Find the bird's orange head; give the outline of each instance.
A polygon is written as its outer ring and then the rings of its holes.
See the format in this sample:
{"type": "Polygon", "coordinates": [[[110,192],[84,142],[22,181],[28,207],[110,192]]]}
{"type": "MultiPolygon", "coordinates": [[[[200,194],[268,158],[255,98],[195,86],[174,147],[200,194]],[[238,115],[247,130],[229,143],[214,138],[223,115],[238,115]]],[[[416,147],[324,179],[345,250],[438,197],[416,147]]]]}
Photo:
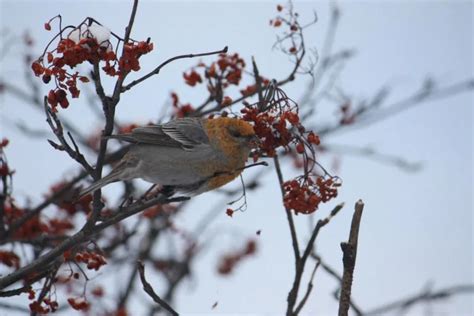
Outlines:
{"type": "Polygon", "coordinates": [[[221,118],[208,119],[204,121],[204,127],[211,143],[224,154],[227,159],[220,164],[213,164],[212,169],[206,172],[223,172],[223,174],[212,178],[207,185],[212,189],[219,187],[231,181],[241,173],[246,161],[247,161],[252,144],[256,139],[255,133],[253,127],[247,122],[237,118],[219,117],[221,118]]]}
{"type": "Polygon", "coordinates": [[[245,121],[237,118],[220,117],[218,118],[205,120],[205,128],[210,140],[215,142],[220,148],[223,151],[228,155],[233,156],[242,156],[236,151],[250,148],[252,143],[256,138],[255,132],[252,125],[245,121]]]}

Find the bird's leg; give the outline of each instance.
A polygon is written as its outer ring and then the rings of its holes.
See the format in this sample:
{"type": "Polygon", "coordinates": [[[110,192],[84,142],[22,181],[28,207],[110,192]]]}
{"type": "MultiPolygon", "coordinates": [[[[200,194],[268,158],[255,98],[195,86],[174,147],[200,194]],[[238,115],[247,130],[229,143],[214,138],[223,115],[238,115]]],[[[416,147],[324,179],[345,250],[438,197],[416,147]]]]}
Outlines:
{"type": "Polygon", "coordinates": [[[154,196],[154,195],[149,196],[150,194],[157,186],[158,185],[154,184],[143,194],[141,199],[145,201],[154,196]]]}
{"type": "Polygon", "coordinates": [[[134,200],[132,195],[128,195],[130,196],[126,196],[121,203],[119,207],[120,208],[126,207],[131,204],[132,204],[133,200],[134,200]]]}
{"type": "Polygon", "coordinates": [[[157,184],[153,184],[142,196],[140,199],[143,202],[155,197],[159,194],[162,194],[168,197],[171,197],[175,192],[175,188],[172,186],[163,186],[158,190],[156,190],[156,189],[158,185],[157,184]]]}
{"type": "Polygon", "coordinates": [[[175,187],[173,186],[166,185],[162,187],[159,193],[160,193],[168,197],[170,197],[175,194],[175,187]]]}

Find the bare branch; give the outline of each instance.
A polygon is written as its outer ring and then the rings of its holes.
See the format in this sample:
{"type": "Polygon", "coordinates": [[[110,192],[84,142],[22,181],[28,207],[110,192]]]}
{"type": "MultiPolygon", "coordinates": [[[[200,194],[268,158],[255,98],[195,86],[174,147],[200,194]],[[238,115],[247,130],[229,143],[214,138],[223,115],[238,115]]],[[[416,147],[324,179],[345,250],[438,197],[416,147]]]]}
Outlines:
{"type": "Polygon", "coordinates": [[[13,305],[6,303],[0,303],[0,308],[4,311],[8,310],[20,312],[24,313],[25,315],[29,313],[30,313],[30,309],[21,306],[13,305]]]}
{"type": "Polygon", "coordinates": [[[320,262],[316,262],[311,275],[310,280],[308,283],[307,290],[303,298],[295,310],[295,315],[299,314],[299,313],[304,306],[313,288],[313,281],[317,270],[320,265],[320,262]]]}
{"type": "MultiPolygon", "coordinates": [[[[339,284],[339,287],[337,291],[338,293],[340,290],[340,286],[342,283],[342,276],[340,276],[336,270],[330,266],[325,262],[322,259],[319,255],[313,252],[312,251],[311,256],[311,257],[317,261],[320,265],[322,269],[326,271],[326,272],[337,280],[339,284]]],[[[351,299],[350,304],[350,306],[354,312],[357,316],[360,316],[365,315],[364,314],[359,306],[354,303],[353,299],[351,299]]],[[[336,299],[339,300],[338,296],[336,299]]]]}
{"type": "Polygon", "coordinates": [[[179,314],[166,302],[157,295],[150,284],[149,284],[145,278],[145,268],[142,262],[138,261],[137,264],[137,268],[139,272],[141,281],[142,282],[144,291],[159,305],[167,311],[172,315],[174,316],[178,316],[179,314]]]}
{"type": "Polygon", "coordinates": [[[406,309],[420,303],[439,300],[446,300],[454,296],[462,294],[474,294],[474,284],[466,284],[464,285],[459,285],[448,287],[435,291],[427,290],[429,291],[423,291],[419,294],[415,295],[388,303],[364,313],[365,316],[374,315],[379,315],[401,309],[406,309]]]}
{"type": "MultiPolygon", "coordinates": [[[[333,217],[343,208],[344,204],[345,203],[341,203],[334,208],[326,218],[318,221],[314,229],[306,247],[302,257],[298,261],[296,267],[295,276],[292,288],[289,293],[287,301],[288,301],[287,315],[297,315],[297,312],[292,312],[297,300],[298,293],[307,260],[314,246],[317,237],[321,228],[328,224],[333,217]]],[[[304,304],[302,300],[299,305],[299,311],[303,308],[304,304]]]]}
{"type": "Polygon", "coordinates": [[[368,146],[359,147],[351,145],[331,144],[323,144],[318,147],[322,150],[335,153],[339,153],[343,155],[351,155],[360,156],[380,163],[392,165],[404,171],[409,172],[414,172],[418,171],[423,167],[421,162],[410,161],[399,156],[379,152],[372,148],[368,146]]]}
{"type": "Polygon", "coordinates": [[[431,101],[446,98],[465,92],[474,90],[474,79],[471,78],[445,87],[433,88],[431,84],[429,88],[426,83],[417,91],[401,100],[380,108],[381,103],[374,103],[375,105],[365,109],[358,114],[355,118],[355,123],[348,125],[342,125],[338,124],[313,129],[321,136],[338,132],[345,132],[360,128],[364,128],[373,124],[394,116],[399,113],[421,104],[427,101],[431,101]]]}
{"type": "MultiPolygon", "coordinates": [[[[293,216],[290,209],[286,208],[285,208],[289,225],[291,235],[294,254],[295,260],[295,266],[298,267],[298,263],[300,259],[300,252],[298,243],[298,239],[296,234],[296,230],[293,219],[293,216]]],[[[283,187],[284,180],[283,177],[279,161],[278,156],[274,156],[274,163],[279,182],[280,187],[281,191],[282,197],[283,199],[285,194],[283,187]]]]}
{"type": "Polygon", "coordinates": [[[348,242],[341,242],[341,248],[343,252],[343,259],[344,269],[341,286],[341,291],[339,303],[339,316],[347,316],[350,305],[350,299],[354,268],[355,267],[357,251],[359,230],[361,218],[364,206],[363,200],[359,200],[355,205],[355,211],[352,220],[348,242]]]}
{"type": "Polygon", "coordinates": [[[124,92],[131,89],[131,88],[149,78],[160,73],[161,69],[168,64],[178,59],[191,58],[206,56],[218,54],[225,53],[229,50],[227,46],[223,48],[223,49],[215,51],[202,53],[192,54],[188,54],[180,55],[170,58],[162,63],[149,73],[140,78],[133,81],[127,85],[122,87],[121,93],[122,92],[124,92]]]}
{"type": "Polygon", "coordinates": [[[69,145],[64,137],[64,133],[61,121],[59,119],[56,114],[48,105],[47,96],[44,99],[44,108],[46,115],[46,119],[51,129],[61,144],[61,146],[51,141],[48,142],[56,149],[66,151],[68,155],[80,164],[90,175],[94,174],[94,170],[86,160],[80,151],[72,137],[69,131],[68,134],[74,145],[76,149],[74,149],[69,145]]]}

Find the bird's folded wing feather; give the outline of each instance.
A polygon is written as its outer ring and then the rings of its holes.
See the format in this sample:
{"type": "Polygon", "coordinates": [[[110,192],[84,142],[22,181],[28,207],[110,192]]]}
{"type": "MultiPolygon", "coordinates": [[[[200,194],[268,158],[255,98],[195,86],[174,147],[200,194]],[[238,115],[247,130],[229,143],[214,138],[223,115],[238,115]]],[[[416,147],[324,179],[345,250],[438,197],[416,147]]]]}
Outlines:
{"type": "Polygon", "coordinates": [[[133,129],[132,133],[116,135],[110,137],[136,144],[147,144],[168,147],[180,147],[189,150],[200,144],[209,144],[209,140],[207,135],[204,130],[200,119],[194,118],[185,118],[169,122],[163,125],[159,125],[140,127],[133,129]]]}

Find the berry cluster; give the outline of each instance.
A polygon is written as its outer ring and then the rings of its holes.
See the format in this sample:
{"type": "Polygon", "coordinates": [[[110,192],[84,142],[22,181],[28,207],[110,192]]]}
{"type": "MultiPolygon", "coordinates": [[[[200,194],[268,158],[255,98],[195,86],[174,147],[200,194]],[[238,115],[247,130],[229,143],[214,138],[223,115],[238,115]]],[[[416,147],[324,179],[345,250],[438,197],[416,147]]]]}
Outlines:
{"type": "MultiPolygon", "coordinates": [[[[210,95],[210,99],[218,102],[221,106],[225,107],[231,105],[233,101],[230,97],[224,95],[224,91],[231,86],[238,86],[242,79],[243,70],[246,66],[245,61],[236,53],[233,54],[221,53],[216,61],[208,65],[201,62],[194,67],[188,72],[183,73],[183,77],[186,84],[193,87],[197,85],[205,82],[210,95]],[[203,68],[203,72],[199,70],[203,68]]],[[[174,106],[177,107],[177,95],[173,92],[172,97],[174,106]]],[[[193,110],[189,104],[185,104],[182,109],[189,112],[193,110]]]]}
{"type": "Polygon", "coordinates": [[[175,115],[178,118],[182,118],[187,116],[195,111],[195,110],[191,104],[189,103],[184,104],[180,103],[179,96],[175,93],[173,92],[171,93],[172,105],[174,109],[175,115]]]}
{"type": "MultiPolygon", "coordinates": [[[[153,44],[148,41],[131,41],[123,44],[123,54],[118,60],[116,53],[120,43],[124,41],[117,37],[116,51],[113,52],[110,38],[111,32],[93,20],[88,18],[76,27],[69,26],[61,28],[47,47],[42,56],[32,63],[32,69],[35,75],[41,78],[46,85],[53,79],[55,86],[48,94],[48,102],[53,110],[57,111],[58,104],[61,108],[67,108],[69,104],[68,94],[73,98],[78,98],[80,94],[77,84],[78,80],[84,83],[89,82],[89,79],[78,72],[71,72],[75,67],[85,62],[96,65],[102,62],[106,63],[102,68],[107,75],[123,77],[131,71],[136,71],[140,70],[139,58],[153,50],[153,44]],[[59,38],[56,47],[50,48],[56,38],[59,38]]],[[[51,27],[50,23],[45,23],[45,29],[49,31],[51,27]]]]}
{"type": "Polygon", "coordinates": [[[354,123],[357,114],[354,110],[352,106],[352,103],[348,101],[341,104],[339,108],[339,112],[341,116],[339,123],[342,125],[348,125],[354,123]]]}
{"type": "MultiPolygon", "coordinates": [[[[78,212],[82,212],[88,214],[92,211],[91,204],[92,200],[92,196],[93,195],[89,194],[84,196],[77,200],[75,196],[72,196],[68,198],[64,197],[56,200],[56,205],[62,210],[68,214],[66,215],[73,215],[78,212]]],[[[54,195],[64,189],[68,184],[67,182],[59,182],[59,183],[52,185],[50,189],[50,195],[54,195]]]]}
{"type": "Polygon", "coordinates": [[[317,176],[315,180],[311,180],[314,174],[313,168],[317,165],[314,147],[320,145],[320,140],[318,135],[311,131],[307,131],[301,123],[298,113],[298,105],[289,98],[282,90],[273,83],[267,88],[263,101],[251,105],[247,104],[241,111],[243,115],[243,119],[252,123],[256,134],[260,140],[259,151],[254,153],[254,160],[258,159],[260,155],[275,157],[277,148],[282,148],[287,152],[291,153],[293,158],[304,171],[304,174],[290,181],[285,182],[283,186],[285,193],[284,201],[285,207],[299,213],[309,214],[315,211],[321,202],[326,202],[337,195],[337,187],[341,184],[326,173],[322,176],[317,176]]]}
{"type": "Polygon", "coordinates": [[[326,202],[337,196],[337,188],[341,185],[335,178],[325,178],[318,176],[314,182],[309,176],[306,179],[302,178],[299,180],[295,179],[284,183],[283,187],[285,192],[284,199],[284,204],[287,209],[294,210],[296,214],[300,213],[307,214],[313,213],[318,207],[321,202],[326,202]]]}
{"type": "MultiPolygon", "coordinates": [[[[276,28],[280,27],[284,24],[288,25],[290,30],[290,31],[295,32],[299,29],[299,26],[295,18],[291,19],[291,14],[295,15],[293,16],[298,18],[298,14],[291,11],[290,12],[290,21],[286,18],[279,15],[275,18],[274,19],[270,19],[269,24],[274,27],[276,28]]],[[[283,12],[284,8],[282,5],[277,5],[276,9],[279,13],[283,12]]]]}
{"type": "Polygon", "coordinates": [[[188,73],[184,72],[183,74],[183,78],[184,78],[186,84],[193,87],[197,85],[195,84],[202,83],[202,77],[193,69],[188,73]]]}
{"type": "Polygon", "coordinates": [[[153,50],[153,43],[141,41],[137,43],[130,43],[124,44],[124,53],[120,58],[118,62],[118,70],[111,66],[106,61],[106,66],[103,68],[106,73],[112,76],[117,75],[121,77],[132,71],[139,71],[140,69],[139,59],[141,56],[150,52],[153,50]]]}
{"type": "Polygon", "coordinates": [[[105,258],[101,255],[97,253],[89,251],[81,251],[83,252],[78,252],[74,257],[75,261],[84,263],[86,264],[88,269],[93,270],[99,270],[103,265],[107,264],[105,258]]]}
{"type": "MultiPolygon", "coordinates": [[[[37,215],[30,218],[12,232],[12,237],[18,239],[32,239],[44,234],[55,235],[61,235],[74,228],[74,226],[70,218],[64,217],[63,218],[55,217],[46,220],[37,215]]],[[[6,225],[10,227],[27,215],[30,211],[16,206],[9,198],[4,204],[4,220],[6,225]]]]}
{"type": "MultiPolygon", "coordinates": [[[[251,96],[255,94],[257,92],[258,88],[256,84],[252,84],[247,86],[243,89],[240,90],[240,93],[245,97],[251,96]]],[[[262,87],[267,87],[270,82],[268,79],[261,77],[260,78],[262,82],[262,87]]]]}
{"type": "Polygon", "coordinates": [[[52,218],[48,220],[48,233],[54,235],[62,235],[66,233],[75,227],[71,220],[68,218],[52,218]]]}
{"type": "Polygon", "coordinates": [[[257,248],[255,240],[248,240],[244,248],[245,249],[240,250],[235,253],[227,254],[222,257],[220,261],[218,266],[218,270],[219,274],[226,275],[230,274],[234,269],[237,264],[244,258],[255,254],[257,248]]]}
{"type": "Polygon", "coordinates": [[[104,290],[102,286],[96,286],[92,289],[91,293],[93,296],[98,297],[103,297],[104,295],[104,290]]]}
{"type": "Polygon", "coordinates": [[[12,174],[14,172],[10,170],[8,165],[6,159],[3,148],[4,148],[9,145],[9,140],[5,138],[3,138],[0,143],[0,177],[6,177],[12,174]]]}
{"type": "Polygon", "coordinates": [[[114,51],[107,51],[106,47],[100,45],[94,37],[86,37],[76,42],[68,38],[64,38],[59,41],[56,48],[48,52],[37,60],[32,63],[32,70],[37,77],[42,76],[43,83],[48,84],[53,77],[56,88],[51,90],[48,95],[48,102],[55,111],[58,105],[66,109],[69,105],[69,101],[67,97],[67,90],[72,98],[78,98],[81,92],[77,87],[77,79],[85,83],[90,81],[87,77],[79,75],[77,71],[73,73],[69,72],[67,68],[72,69],[86,61],[93,64],[102,61],[108,62],[116,59],[114,51]]]}
{"type": "Polygon", "coordinates": [[[278,12],[277,16],[269,21],[270,26],[276,28],[281,28],[281,35],[278,36],[275,46],[279,46],[281,51],[288,55],[294,55],[298,58],[298,53],[304,53],[304,48],[302,36],[302,29],[318,21],[316,16],[313,22],[303,26],[298,22],[299,14],[293,10],[292,5],[284,7],[284,6],[278,4],[276,8],[278,12]]]}
{"type": "Polygon", "coordinates": [[[205,76],[209,81],[208,89],[212,93],[217,85],[217,81],[220,81],[224,89],[231,85],[239,85],[242,78],[242,72],[246,66],[245,62],[237,53],[231,54],[224,53],[220,54],[218,60],[214,62],[209,66],[202,64],[198,65],[205,68],[205,76]]]}
{"type": "Polygon", "coordinates": [[[71,307],[76,310],[87,311],[90,307],[90,305],[84,297],[77,297],[75,298],[68,298],[68,302],[71,307]]]}
{"type": "Polygon", "coordinates": [[[36,296],[36,292],[30,287],[27,291],[28,295],[28,299],[33,301],[29,304],[30,311],[33,313],[44,314],[46,314],[50,312],[55,312],[58,308],[59,306],[57,301],[56,300],[52,300],[51,297],[46,297],[41,300],[34,300],[36,296]],[[45,306],[42,306],[44,302],[45,306]]]}
{"type": "Polygon", "coordinates": [[[313,145],[319,145],[319,137],[313,132],[307,132],[303,125],[301,124],[297,104],[290,99],[281,89],[272,84],[267,90],[263,103],[256,103],[252,105],[245,103],[246,107],[241,110],[243,119],[253,124],[255,132],[261,142],[260,149],[261,153],[271,157],[276,156],[276,149],[282,147],[288,151],[291,151],[291,145],[293,145],[298,153],[306,156],[304,157],[314,156],[313,145]]]}
{"type": "Polygon", "coordinates": [[[0,250],[0,263],[1,263],[9,267],[14,267],[15,269],[19,269],[20,265],[20,259],[18,255],[11,251],[8,251],[0,250]]]}
{"type": "Polygon", "coordinates": [[[260,112],[258,107],[248,107],[241,110],[244,120],[248,121],[253,123],[255,132],[261,142],[260,151],[270,157],[275,156],[277,148],[282,147],[289,149],[288,147],[294,138],[292,127],[299,127],[299,119],[298,114],[290,110],[285,110],[279,113],[273,109],[260,112]]]}

